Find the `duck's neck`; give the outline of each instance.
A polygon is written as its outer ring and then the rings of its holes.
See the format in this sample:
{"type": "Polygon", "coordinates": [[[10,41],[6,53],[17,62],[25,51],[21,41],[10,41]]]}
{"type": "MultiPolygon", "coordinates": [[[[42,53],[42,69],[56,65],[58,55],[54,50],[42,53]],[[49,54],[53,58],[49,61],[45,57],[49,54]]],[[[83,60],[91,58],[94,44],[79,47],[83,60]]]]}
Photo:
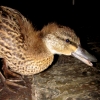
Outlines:
{"type": "Polygon", "coordinates": [[[27,70],[29,70],[25,73],[20,73],[26,75],[28,74],[29,75],[38,73],[44,70],[52,64],[54,56],[47,48],[45,44],[42,40],[42,39],[37,36],[32,39],[34,40],[29,40],[32,42],[28,43],[28,51],[25,53],[27,53],[25,57],[26,57],[25,60],[26,63],[29,63],[25,65],[27,65],[27,70]]]}
{"type": "Polygon", "coordinates": [[[36,35],[32,34],[34,35],[30,37],[26,40],[27,47],[26,45],[27,49],[26,53],[27,52],[32,58],[38,59],[36,60],[40,59],[44,59],[48,57],[52,56],[54,55],[50,52],[42,39],[42,38],[39,33],[34,34],[36,35]]]}

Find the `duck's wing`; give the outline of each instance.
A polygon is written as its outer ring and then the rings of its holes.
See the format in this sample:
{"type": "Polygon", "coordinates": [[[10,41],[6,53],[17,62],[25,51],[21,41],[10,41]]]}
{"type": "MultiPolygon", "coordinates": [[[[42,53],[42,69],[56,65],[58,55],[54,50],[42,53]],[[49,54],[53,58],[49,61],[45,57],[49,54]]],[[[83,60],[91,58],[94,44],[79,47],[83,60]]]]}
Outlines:
{"type": "MultiPolygon", "coordinates": [[[[30,22],[18,11],[9,7],[1,6],[0,7],[0,26],[4,25],[2,26],[5,27],[6,31],[8,29],[15,31],[14,32],[25,34],[29,33],[29,29],[31,31],[33,31],[33,28],[30,22]]],[[[1,26],[0,28],[2,28],[1,26]]]]}
{"type": "Polygon", "coordinates": [[[31,33],[32,35],[33,30],[34,30],[30,22],[18,11],[14,9],[8,7],[2,6],[0,6],[0,58],[4,57],[3,56],[4,52],[5,51],[13,50],[14,52],[15,47],[18,47],[19,49],[20,44],[23,45],[20,43],[24,42],[28,35],[29,37],[31,33]],[[6,48],[8,50],[5,50],[6,48]]]}

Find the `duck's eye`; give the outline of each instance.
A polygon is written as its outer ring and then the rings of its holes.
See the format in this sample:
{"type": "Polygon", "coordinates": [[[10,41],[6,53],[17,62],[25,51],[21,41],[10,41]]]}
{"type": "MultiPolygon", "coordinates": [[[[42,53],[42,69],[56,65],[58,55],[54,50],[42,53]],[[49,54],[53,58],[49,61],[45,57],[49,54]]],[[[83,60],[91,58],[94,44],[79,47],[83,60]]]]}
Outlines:
{"type": "Polygon", "coordinates": [[[68,39],[66,39],[66,42],[70,42],[70,40],[68,39]]]}

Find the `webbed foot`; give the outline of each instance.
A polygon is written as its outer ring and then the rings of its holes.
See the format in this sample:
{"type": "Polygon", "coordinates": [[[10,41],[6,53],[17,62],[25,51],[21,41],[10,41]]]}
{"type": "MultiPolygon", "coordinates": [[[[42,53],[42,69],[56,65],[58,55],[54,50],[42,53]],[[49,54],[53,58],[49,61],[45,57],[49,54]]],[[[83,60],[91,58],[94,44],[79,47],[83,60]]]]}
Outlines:
{"type": "Polygon", "coordinates": [[[16,88],[27,88],[25,85],[25,81],[23,80],[21,75],[18,74],[11,71],[6,64],[5,60],[3,58],[2,63],[3,64],[2,67],[0,74],[2,81],[5,87],[6,88],[12,92],[13,92],[17,93],[15,92],[16,90],[16,88]],[[15,90],[15,91],[14,92],[14,90],[15,90]]]}

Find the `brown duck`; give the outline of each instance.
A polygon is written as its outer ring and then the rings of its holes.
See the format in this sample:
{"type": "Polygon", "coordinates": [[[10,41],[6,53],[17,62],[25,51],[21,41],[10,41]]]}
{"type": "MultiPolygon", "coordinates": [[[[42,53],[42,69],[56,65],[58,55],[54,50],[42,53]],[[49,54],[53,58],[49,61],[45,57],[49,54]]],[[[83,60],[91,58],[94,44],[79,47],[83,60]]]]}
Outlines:
{"type": "MultiPolygon", "coordinates": [[[[96,62],[97,60],[95,57],[90,54],[79,45],[81,45],[80,42],[79,38],[76,36],[74,31],[68,27],[64,26],[58,25],[55,23],[51,23],[46,26],[45,25],[41,31],[36,31],[32,25],[21,13],[14,9],[8,7],[0,6],[0,58],[2,58],[4,63],[3,70],[5,69],[6,71],[11,73],[11,74],[14,72],[19,74],[22,75],[32,75],[40,72],[46,69],[53,62],[54,54],[72,55],[74,56],[85,63],[90,66],[92,66],[92,63],[90,62],[96,62]],[[10,71],[6,69],[8,69],[9,67],[10,71]]],[[[18,74],[13,74],[14,75],[16,76],[18,74]]]]}

